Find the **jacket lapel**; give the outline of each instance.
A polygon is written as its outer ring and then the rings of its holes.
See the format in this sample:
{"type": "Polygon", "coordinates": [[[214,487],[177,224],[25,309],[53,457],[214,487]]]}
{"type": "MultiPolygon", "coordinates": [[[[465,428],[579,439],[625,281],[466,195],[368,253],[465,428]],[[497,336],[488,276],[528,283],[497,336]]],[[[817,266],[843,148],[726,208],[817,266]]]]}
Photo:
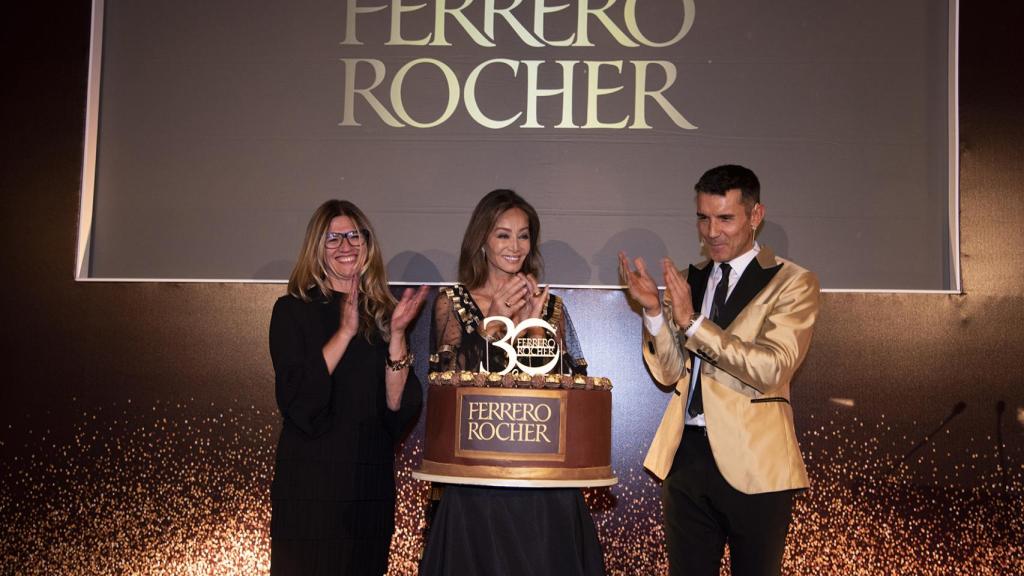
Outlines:
{"type": "MultiPolygon", "coordinates": [[[[724,306],[719,312],[719,317],[716,323],[721,328],[726,328],[745,307],[771,280],[782,267],[782,263],[775,258],[773,252],[767,248],[762,248],[758,255],[747,267],[729,297],[724,306]]],[[[713,267],[708,266],[708,271],[713,267]]]]}
{"type": "Polygon", "coordinates": [[[690,287],[693,309],[698,312],[702,309],[703,300],[709,277],[713,267],[710,260],[706,260],[696,265],[690,263],[687,275],[687,281],[690,287]]]}

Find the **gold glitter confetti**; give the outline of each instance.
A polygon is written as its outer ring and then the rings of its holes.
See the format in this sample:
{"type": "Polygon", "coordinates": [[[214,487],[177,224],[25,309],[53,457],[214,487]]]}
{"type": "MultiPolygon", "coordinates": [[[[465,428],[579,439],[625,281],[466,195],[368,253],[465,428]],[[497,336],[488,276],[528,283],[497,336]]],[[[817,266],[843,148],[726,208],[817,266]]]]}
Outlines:
{"type": "MultiPolygon", "coordinates": [[[[143,406],[129,401],[109,406],[80,406],[69,433],[9,423],[0,431],[0,575],[256,575],[269,573],[269,494],[279,417],[238,401],[222,406],[194,401],[143,406]]],[[[832,574],[995,575],[1024,574],[1024,475],[1019,444],[995,446],[990,437],[969,444],[991,448],[961,453],[944,448],[940,437],[905,458],[915,439],[882,421],[870,424],[837,407],[835,412],[810,420],[813,426],[800,435],[813,487],[797,499],[784,562],[784,573],[806,575],[832,574]]],[[[609,575],[655,575],[667,573],[658,485],[640,466],[644,453],[614,454],[619,485],[585,491],[603,548],[609,575]]],[[[423,547],[422,533],[428,485],[410,477],[421,458],[422,440],[414,434],[397,457],[398,503],[390,573],[396,576],[414,575],[423,547]]],[[[45,422],[47,418],[26,415],[25,422],[45,422]]]]}

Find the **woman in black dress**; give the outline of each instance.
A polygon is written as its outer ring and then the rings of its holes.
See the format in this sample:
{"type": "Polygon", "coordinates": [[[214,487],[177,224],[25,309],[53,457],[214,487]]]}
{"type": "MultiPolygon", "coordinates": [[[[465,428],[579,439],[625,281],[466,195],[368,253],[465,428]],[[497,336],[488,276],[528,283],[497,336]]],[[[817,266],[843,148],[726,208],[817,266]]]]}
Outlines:
{"type": "MultiPolygon", "coordinates": [[[[517,325],[530,318],[541,318],[557,329],[564,354],[560,364],[562,373],[586,374],[586,365],[567,311],[560,298],[537,285],[543,266],[538,249],[540,228],[537,212],[526,200],[511,190],[495,190],[478,202],[464,236],[459,261],[459,284],[439,291],[433,311],[431,370],[501,371],[508,362],[500,348],[487,344],[504,336],[500,322],[482,326],[484,317],[507,316],[517,325]]],[[[591,515],[579,488],[505,488],[446,484],[432,520],[420,576],[520,576],[598,576],[604,574],[602,553],[591,515]]]]}
{"type": "Polygon", "coordinates": [[[288,293],[275,303],[270,326],[270,350],[275,372],[276,399],[283,421],[271,490],[271,575],[384,575],[394,526],[395,491],[394,470],[395,446],[422,406],[421,385],[410,368],[413,359],[407,348],[406,329],[421,309],[427,289],[407,289],[397,304],[388,288],[383,260],[369,221],[353,203],[333,199],[317,208],[308,225],[300,255],[288,282],[288,293]]]}

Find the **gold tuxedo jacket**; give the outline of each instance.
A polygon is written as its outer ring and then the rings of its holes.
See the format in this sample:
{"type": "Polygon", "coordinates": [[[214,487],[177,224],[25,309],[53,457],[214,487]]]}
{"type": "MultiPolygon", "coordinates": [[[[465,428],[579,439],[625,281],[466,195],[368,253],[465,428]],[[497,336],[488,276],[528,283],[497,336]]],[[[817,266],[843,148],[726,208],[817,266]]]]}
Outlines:
{"type": "MultiPolygon", "coordinates": [[[[707,434],[716,464],[725,479],[737,490],[750,494],[808,487],[808,479],[795,434],[790,397],[790,382],[807,353],[819,307],[819,282],[814,274],[763,247],[738,281],[722,311],[717,325],[706,317],[692,337],[686,338],[665,307],[666,321],[657,334],[644,333],[643,356],[656,381],[674,390],[643,465],[662,480],[668,475],[684,431],[684,415],[689,389],[692,353],[700,356],[702,393],[707,434]]],[[[696,310],[700,310],[712,265],[707,261],[691,266],[686,274],[696,310]]]]}

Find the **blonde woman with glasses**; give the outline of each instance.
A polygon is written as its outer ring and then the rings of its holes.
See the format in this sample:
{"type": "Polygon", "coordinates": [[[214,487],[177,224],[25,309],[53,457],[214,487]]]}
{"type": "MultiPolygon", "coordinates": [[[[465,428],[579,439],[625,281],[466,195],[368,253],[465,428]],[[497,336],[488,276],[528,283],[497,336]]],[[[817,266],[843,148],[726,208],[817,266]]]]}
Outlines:
{"type": "Polygon", "coordinates": [[[397,303],[389,291],[381,251],[369,220],[353,203],[331,199],[316,210],[309,222],[299,257],[288,283],[288,292],[274,306],[270,327],[270,350],[275,373],[276,400],[283,419],[271,491],[271,575],[380,575],[386,573],[390,542],[394,529],[395,490],[394,459],[395,447],[422,407],[422,386],[411,369],[413,358],[408,349],[406,331],[422,307],[427,288],[407,289],[397,303]]]}

